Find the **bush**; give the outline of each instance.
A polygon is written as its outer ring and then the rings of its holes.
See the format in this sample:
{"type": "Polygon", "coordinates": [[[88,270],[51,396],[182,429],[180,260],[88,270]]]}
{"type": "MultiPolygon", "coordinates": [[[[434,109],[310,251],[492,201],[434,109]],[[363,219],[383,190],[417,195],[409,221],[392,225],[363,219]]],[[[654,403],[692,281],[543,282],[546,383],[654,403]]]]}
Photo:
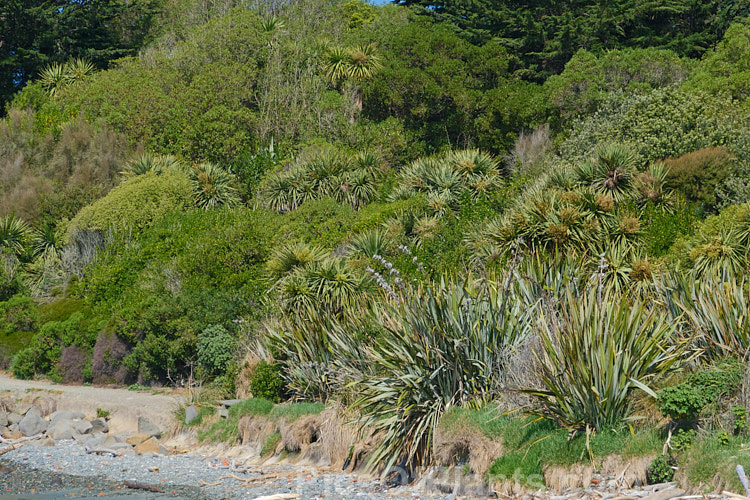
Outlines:
{"type": "Polygon", "coordinates": [[[703,409],[710,405],[718,402],[721,397],[732,395],[738,390],[744,374],[744,369],[742,364],[736,360],[727,360],[708,368],[702,369],[690,375],[684,383],[662,389],[659,393],[659,406],[663,414],[675,419],[692,419],[698,417],[703,409]]]}
{"type": "Polygon", "coordinates": [[[715,190],[726,178],[731,177],[735,168],[735,158],[723,147],[712,147],[702,149],[674,158],[667,159],[664,163],[668,173],[667,178],[667,187],[683,194],[688,201],[694,203],[699,203],[710,209],[716,204],[715,190]]]}
{"type": "Polygon", "coordinates": [[[37,308],[29,296],[16,295],[4,302],[0,302],[0,335],[9,335],[18,332],[30,332],[36,330],[39,319],[39,313],[37,308]]]}
{"type": "Polygon", "coordinates": [[[214,375],[224,372],[233,356],[235,343],[232,335],[222,325],[212,325],[202,331],[198,336],[197,351],[199,364],[205,368],[209,374],[214,375]]]}
{"type": "Polygon", "coordinates": [[[96,384],[107,384],[114,383],[120,385],[125,385],[130,382],[129,371],[127,367],[123,365],[123,360],[130,350],[128,344],[117,336],[114,332],[107,329],[99,334],[93,349],[92,361],[91,365],[92,373],[92,381],[96,384]]]}
{"type": "Polygon", "coordinates": [[[193,191],[190,181],[184,174],[174,171],[167,171],[159,175],[152,172],[126,179],[105,197],[82,209],[70,223],[68,230],[68,240],[71,240],[74,232],[92,230],[103,232],[113,227],[141,232],[162,217],[172,212],[183,212],[192,207],[193,191]]]}
{"type": "Polygon", "coordinates": [[[275,403],[280,402],[284,394],[285,385],[281,375],[281,369],[279,365],[262,360],[258,364],[252,377],[250,383],[250,388],[254,398],[262,398],[275,403]]]}
{"type": "Polygon", "coordinates": [[[32,351],[30,348],[26,348],[16,354],[12,362],[11,369],[14,377],[20,379],[30,379],[34,377],[36,371],[35,368],[35,364],[32,351]]]}
{"type": "Polygon", "coordinates": [[[647,480],[649,484],[657,484],[672,481],[675,471],[676,461],[674,458],[667,455],[661,455],[653,459],[647,471],[647,480]]]}
{"type": "Polygon", "coordinates": [[[558,422],[565,427],[581,431],[589,428],[598,432],[619,427],[632,420],[633,393],[641,390],[652,396],[657,396],[649,386],[669,372],[680,361],[681,347],[676,343],[675,326],[664,311],[650,307],[650,301],[629,298],[610,292],[598,299],[596,290],[592,290],[577,298],[570,290],[554,316],[543,315],[539,322],[541,346],[539,357],[543,390],[526,390],[540,406],[531,412],[558,422]]]}
{"type": "Polygon", "coordinates": [[[62,348],[60,358],[55,368],[55,373],[63,383],[81,383],[91,380],[91,353],[76,345],[72,345],[62,348]]]}

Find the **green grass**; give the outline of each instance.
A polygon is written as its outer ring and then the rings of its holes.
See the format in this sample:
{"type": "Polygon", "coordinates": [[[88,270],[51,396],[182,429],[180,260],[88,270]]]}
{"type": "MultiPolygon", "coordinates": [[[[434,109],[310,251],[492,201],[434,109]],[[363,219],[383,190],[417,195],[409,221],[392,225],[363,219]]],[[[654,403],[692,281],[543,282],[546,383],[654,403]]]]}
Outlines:
{"type": "Polygon", "coordinates": [[[271,420],[284,420],[288,422],[292,422],[305,415],[315,415],[320,413],[325,410],[325,404],[317,402],[315,403],[292,403],[274,406],[270,413],[271,420]]]}
{"type": "Polygon", "coordinates": [[[745,437],[730,436],[728,444],[721,444],[716,433],[713,433],[695,440],[689,450],[677,456],[677,464],[685,473],[689,482],[694,485],[703,484],[715,484],[714,479],[717,474],[721,477],[721,488],[737,492],[743,492],[744,490],[738,479],[735,469],[737,464],[741,464],[746,471],[750,471],[750,449],[742,448],[742,443],[748,439],[745,437]]]}
{"type": "Polygon", "coordinates": [[[248,415],[257,416],[261,416],[268,415],[274,407],[273,403],[267,400],[259,398],[252,398],[236,404],[230,407],[228,413],[228,417],[215,422],[209,429],[198,433],[198,437],[200,441],[223,442],[232,443],[236,441],[238,437],[238,423],[241,417],[248,415]]]}
{"type": "MultiPolygon", "coordinates": [[[[589,460],[585,435],[579,435],[570,441],[568,432],[550,421],[533,421],[529,419],[513,418],[506,421],[502,427],[503,444],[506,449],[515,450],[500,457],[492,465],[489,472],[491,476],[513,477],[519,470],[522,477],[541,476],[545,465],[570,465],[589,460]]],[[[616,432],[610,431],[596,434],[591,437],[590,444],[595,461],[608,455],[618,453],[625,459],[657,452],[662,448],[664,438],[659,430],[652,429],[637,430],[632,436],[626,429],[616,432]]]]}
{"type": "Polygon", "coordinates": [[[263,446],[261,450],[261,457],[264,457],[274,452],[278,444],[281,440],[281,434],[277,432],[266,437],[263,446]]]}
{"type": "Polygon", "coordinates": [[[495,407],[489,407],[478,410],[467,409],[458,407],[452,407],[444,413],[440,421],[439,426],[443,431],[450,433],[456,433],[462,431],[472,430],[477,431],[490,439],[495,439],[501,436],[510,419],[506,417],[500,417],[501,413],[495,407]]]}

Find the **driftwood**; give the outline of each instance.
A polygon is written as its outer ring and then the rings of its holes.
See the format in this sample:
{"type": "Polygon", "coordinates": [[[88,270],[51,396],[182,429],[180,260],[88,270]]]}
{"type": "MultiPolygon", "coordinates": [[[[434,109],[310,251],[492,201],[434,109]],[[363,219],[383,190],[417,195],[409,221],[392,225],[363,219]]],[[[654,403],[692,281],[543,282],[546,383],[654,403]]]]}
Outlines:
{"type": "Polygon", "coordinates": [[[271,474],[263,475],[258,477],[250,478],[243,478],[231,473],[220,477],[217,482],[209,483],[201,479],[200,484],[204,486],[216,486],[222,483],[223,480],[232,478],[242,482],[246,484],[260,481],[276,479],[278,478],[278,474],[271,474]]]}
{"type": "Polygon", "coordinates": [[[100,455],[105,454],[110,454],[114,457],[119,455],[117,451],[111,449],[105,448],[89,448],[88,446],[84,446],[85,450],[87,454],[96,454],[100,455]]]}
{"type": "Polygon", "coordinates": [[[27,444],[32,441],[40,439],[44,436],[42,434],[37,436],[26,437],[16,440],[10,440],[0,437],[0,443],[6,444],[6,446],[0,448],[0,455],[2,455],[19,448],[27,444]]]}
{"type": "Polygon", "coordinates": [[[163,489],[157,486],[148,484],[129,481],[124,481],[123,485],[130,489],[135,489],[161,493],[165,492],[163,489]]]}
{"type": "Polygon", "coordinates": [[[730,498],[736,500],[750,500],[750,497],[745,496],[737,494],[732,492],[726,491],[722,491],[722,495],[730,498]]]}

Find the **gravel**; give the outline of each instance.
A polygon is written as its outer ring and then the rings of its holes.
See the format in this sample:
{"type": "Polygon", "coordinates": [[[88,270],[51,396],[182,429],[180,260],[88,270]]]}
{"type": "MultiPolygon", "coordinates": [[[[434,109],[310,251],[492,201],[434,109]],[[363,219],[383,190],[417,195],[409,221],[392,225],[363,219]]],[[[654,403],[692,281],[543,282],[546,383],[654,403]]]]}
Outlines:
{"type": "Polygon", "coordinates": [[[399,487],[384,490],[379,482],[360,478],[351,474],[321,471],[316,469],[285,465],[242,467],[226,459],[189,454],[162,456],[138,456],[132,457],[89,454],[76,442],[64,440],[51,447],[23,446],[0,457],[0,499],[20,499],[32,494],[32,499],[61,498],[131,498],[244,499],[254,499],[261,496],[285,493],[297,493],[300,499],[346,499],[379,500],[388,498],[450,500],[455,499],[453,495],[431,496],[410,487],[399,487]]]}

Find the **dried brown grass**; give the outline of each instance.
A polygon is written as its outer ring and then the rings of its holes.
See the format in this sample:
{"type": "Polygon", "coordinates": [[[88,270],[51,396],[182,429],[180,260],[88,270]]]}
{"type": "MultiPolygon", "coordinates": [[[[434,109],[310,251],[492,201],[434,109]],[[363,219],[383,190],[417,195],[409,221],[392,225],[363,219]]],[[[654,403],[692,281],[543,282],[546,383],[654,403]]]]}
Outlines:
{"type": "Polygon", "coordinates": [[[490,466],[503,452],[503,446],[499,440],[493,440],[473,429],[463,429],[447,431],[438,427],[434,435],[434,453],[437,464],[446,467],[454,466],[462,462],[467,462],[474,473],[482,477],[486,476],[490,466]]]}
{"type": "Polygon", "coordinates": [[[544,472],[544,480],[547,487],[554,491],[562,492],[568,489],[585,488],[589,487],[594,474],[598,473],[603,476],[613,475],[619,489],[629,489],[642,486],[647,484],[647,470],[654,456],[637,457],[625,461],[618,455],[609,455],[596,467],[592,465],[577,464],[573,466],[551,466],[546,468],[544,472]]]}

